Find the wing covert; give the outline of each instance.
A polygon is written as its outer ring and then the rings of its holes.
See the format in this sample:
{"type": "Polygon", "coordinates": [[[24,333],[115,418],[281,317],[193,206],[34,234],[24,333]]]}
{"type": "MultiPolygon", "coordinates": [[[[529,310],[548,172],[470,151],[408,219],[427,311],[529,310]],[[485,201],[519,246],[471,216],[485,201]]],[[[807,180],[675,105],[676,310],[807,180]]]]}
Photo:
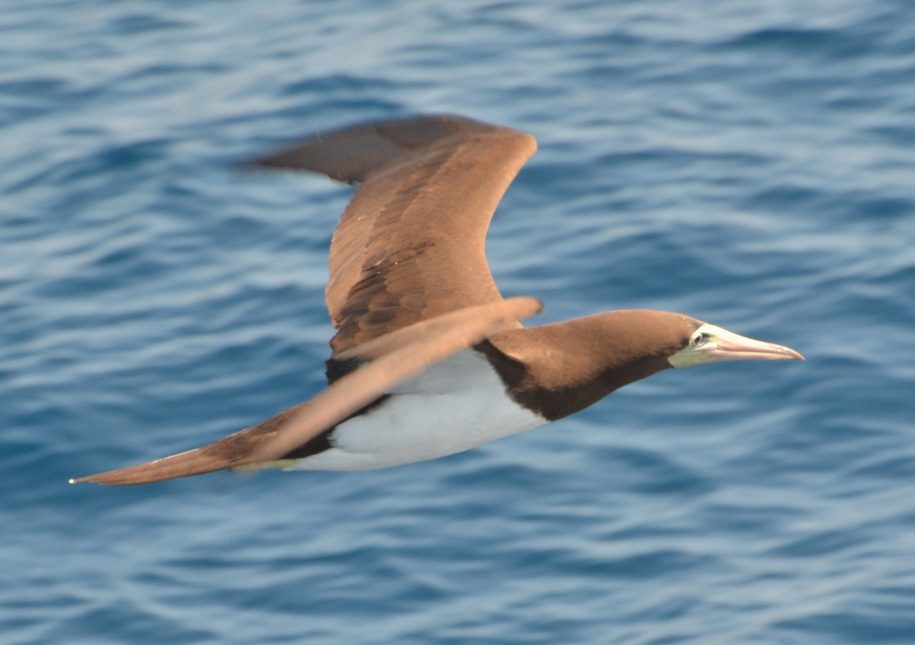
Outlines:
{"type": "Polygon", "coordinates": [[[455,116],[427,116],[356,126],[316,136],[282,152],[257,161],[256,165],[314,171],[344,182],[361,184],[338,222],[330,250],[330,275],[324,296],[332,320],[338,331],[331,343],[335,354],[403,327],[456,309],[502,300],[485,257],[485,240],[491,217],[508,186],[527,159],[536,151],[536,141],[530,134],[455,116]]]}

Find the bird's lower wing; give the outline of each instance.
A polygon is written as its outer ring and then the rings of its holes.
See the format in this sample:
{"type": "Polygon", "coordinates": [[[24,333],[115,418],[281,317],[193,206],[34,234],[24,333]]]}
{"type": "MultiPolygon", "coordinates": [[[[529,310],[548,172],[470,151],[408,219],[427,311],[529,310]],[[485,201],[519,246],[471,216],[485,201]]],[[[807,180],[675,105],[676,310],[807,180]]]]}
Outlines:
{"type": "Polygon", "coordinates": [[[399,331],[389,339],[379,338],[361,352],[356,347],[345,358],[368,361],[363,366],[340,378],[312,399],[265,422],[233,434],[211,444],[154,461],[70,480],[72,484],[85,482],[123,485],[148,483],[233,468],[253,468],[269,466],[318,435],[341,422],[389,391],[399,383],[418,374],[431,365],[482,341],[487,337],[541,311],[542,303],[534,298],[520,297],[489,304],[466,308],[421,322],[399,331]]]}

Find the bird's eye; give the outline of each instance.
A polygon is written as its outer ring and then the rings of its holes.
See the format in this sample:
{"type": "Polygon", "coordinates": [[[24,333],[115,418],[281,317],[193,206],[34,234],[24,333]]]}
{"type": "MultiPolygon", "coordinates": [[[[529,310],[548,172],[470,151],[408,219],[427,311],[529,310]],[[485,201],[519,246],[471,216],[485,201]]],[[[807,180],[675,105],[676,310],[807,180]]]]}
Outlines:
{"type": "Polygon", "coordinates": [[[708,332],[701,332],[694,335],[693,340],[693,344],[696,345],[702,344],[708,340],[709,336],[708,332]]]}

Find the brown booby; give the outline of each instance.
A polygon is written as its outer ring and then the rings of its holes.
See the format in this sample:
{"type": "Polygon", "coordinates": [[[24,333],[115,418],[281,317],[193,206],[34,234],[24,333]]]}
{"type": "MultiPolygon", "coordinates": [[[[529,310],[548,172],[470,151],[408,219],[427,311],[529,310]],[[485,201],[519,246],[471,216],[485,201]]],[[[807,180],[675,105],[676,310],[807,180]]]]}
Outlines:
{"type": "Polygon", "coordinates": [[[452,454],[573,414],[623,386],[667,368],[741,359],[784,360],[804,358],[788,347],[747,338],[683,314],[650,310],[611,311],[527,329],[517,321],[540,311],[541,303],[533,298],[503,299],[492,277],[484,252],[486,233],[495,208],[522,165],[536,151],[536,140],[528,133],[454,116],[428,116],[360,125],[322,134],[253,163],[258,167],[312,171],[359,186],[336,227],[330,250],[330,273],[324,299],[336,330],[326,368],[329,387],[312,399],[208,445],[145,463],[74,479],[70,483],[139,484],[226,469],[256,469],[269,466],[308,470],[363,470],[390,467],[452,454]]]}

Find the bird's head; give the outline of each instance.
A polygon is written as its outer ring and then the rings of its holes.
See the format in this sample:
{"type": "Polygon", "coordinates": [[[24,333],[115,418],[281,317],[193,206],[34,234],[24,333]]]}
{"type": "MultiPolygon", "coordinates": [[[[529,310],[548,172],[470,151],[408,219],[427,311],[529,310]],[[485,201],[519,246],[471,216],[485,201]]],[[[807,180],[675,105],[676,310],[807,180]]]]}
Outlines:
{"type": "Polygon", "coordinates": [[[680,368],[725,361],[738,360],[804,360],[803,355],[789,347],[743,336],[709,323],[693,320],[695,327],[689,334],[681,334],[681,344],[679,349],[668,355],[667,360],[673,367],[680,368]]]}
{"type": "Polygon", "coordinates": [[[621,310],[607,312],[572,321],[569,327],[577,327],[588,333],[582,334],[589,340],[582,350],[612,370],[629,369],[654,371],[671,367],[679,368],[733,360],[803,360],[803,355],[788,347],[746,337],[680,313],[652,310],[621,310]]]}
{"type": "Polygon", "coordinates": [[[495,335],[488,340],[498,351],[494,356],[511,359],[501,365],[505,381],[513,384],[513,396],[550,420],[564,417],[590,405],[619,388],[671,367],[685,367],[731,360],[803,360],[802,354],[788,347],[749,338],[679,313],[643,309],[609,311],[562,322],[495,335]]]}
{"type": "Polygon", "coordinates": [[[596,365],[602,365],[601,373],[604,395],[618,388],[668,368],[682,368],[727,361],[744,360],[803,360],[803,355],[788,347],[743,336],[706,322],[679,313],[650,310],[625,310],[603,313],[594,317],[602,332],[593,336],[588,349],[595,357],[596,365]]]}

